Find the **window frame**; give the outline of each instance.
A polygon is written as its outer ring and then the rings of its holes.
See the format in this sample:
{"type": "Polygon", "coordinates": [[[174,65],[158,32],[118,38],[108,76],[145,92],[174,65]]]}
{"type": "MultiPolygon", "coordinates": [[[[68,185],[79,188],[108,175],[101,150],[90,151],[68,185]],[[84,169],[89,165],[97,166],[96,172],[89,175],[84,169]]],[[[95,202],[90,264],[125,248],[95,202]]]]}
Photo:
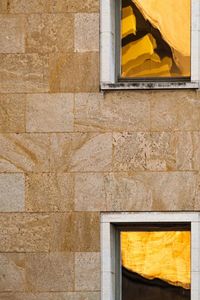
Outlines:
{"type": "Polygon", "coordinates": [[[117,300],[121,298],[116,295],[120,295],[121,281],[119,259],[120,252],[119,241],[119,232],[118,228],[122,225],[126,224],[127,225],[132,226],[137,223],[143,223],[147,224],[151,222],[162,224],[163,223],[170,223],[172,222],[177,223],[182,222],[191,224],[191,300],[200,300],[200,288],[198,285],[200,278],[200,213],[174,212],[129,212],[131,213],[123,212],[119,213],[101,213],[101,300],[117,300]]]}
{"type": "Polygon", "coordinates": [[[168,80],[156,81],[151,80],[145,81],[128,80],[118,81],[119,59],[115,59],[119,57],[120,45],[119,31],[120,27],[119,5],[120,1],[112,0],[100,0],[100,86],[101,90],[147,89],[196,89],[200,88],[200,17],[200,0],[191,0],[191,81],[172,81],[168,80]]]}

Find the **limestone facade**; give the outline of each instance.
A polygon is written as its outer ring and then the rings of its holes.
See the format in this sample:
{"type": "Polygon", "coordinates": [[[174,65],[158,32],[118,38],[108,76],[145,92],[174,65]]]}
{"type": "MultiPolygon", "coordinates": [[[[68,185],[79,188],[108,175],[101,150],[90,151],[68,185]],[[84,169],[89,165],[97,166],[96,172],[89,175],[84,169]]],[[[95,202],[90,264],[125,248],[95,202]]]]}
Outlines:
{"type": "Polygon", "coordinates": [[[100,300],[100,211],[200,211],[200,95],[195,91],[190,90],[170,91],[143,91],[99,92],[99,0],[0,0],[0,207],[0,300],[100,300]]]}

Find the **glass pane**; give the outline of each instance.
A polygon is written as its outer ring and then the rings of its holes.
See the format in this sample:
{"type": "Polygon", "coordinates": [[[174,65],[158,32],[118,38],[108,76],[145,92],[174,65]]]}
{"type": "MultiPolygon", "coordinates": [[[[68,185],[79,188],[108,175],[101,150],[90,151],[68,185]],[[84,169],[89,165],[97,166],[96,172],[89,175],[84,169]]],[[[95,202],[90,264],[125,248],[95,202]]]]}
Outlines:
{"type": "Polygon", "coordinates": [[[190,77],[190,66],[191,62],[190,55],[190,22],[190,10],[191,0],[122,0],[121,17],[121,78],[144,78],[149,77],[156,78],[165,77],[169,78],[178,77],[190,77]]]}
{"type": "Polygon", "coordinates": [[[190,285],[191,281],[190,276],[190,231],[136,231],[138,232],[123,231],[120,235],[121,247],[122,281],[122,300],[190,300],[190,285]]]}

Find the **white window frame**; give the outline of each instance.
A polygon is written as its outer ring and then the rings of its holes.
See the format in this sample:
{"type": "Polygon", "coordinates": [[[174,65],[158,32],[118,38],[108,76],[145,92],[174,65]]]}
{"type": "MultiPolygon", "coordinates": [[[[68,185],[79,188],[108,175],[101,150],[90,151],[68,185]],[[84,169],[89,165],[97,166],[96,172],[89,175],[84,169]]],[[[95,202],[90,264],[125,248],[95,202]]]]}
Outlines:
{"type": "Polygon", "coordinates": [[[191,0],[191,69],[191,81],[184,82],[182,81],[178,82],[166,81],[154,81],[140,82],[136,81],[118,82],[117,80],[116,55],[118,50],[116,34],[118,30],[120,20],[116,15],[116,3],[119,3],[119,0],[100,0],[100,86],[102,90],[123,89],[181,89],[185,88],[194,89],[198,89],[200,86],[200,20],[199,22],[200,14],[200,0],[191,0]]]}
{"type": "Polygon", "coordinates": [[[132,223],[143,222],[145,223],[156,222],[160,223],[165,222],[187,222],[191,223],[191,300],[200,300],[200,288],[199,284],[200,280],[200,213],[174,212],[142,212],[132,213],[122,212],[120,213],[102,213],[101,216],[101,300],[114,300],[118,299],[116,295],[118,294],[121,288],[118,283],[119,272],[119,257],[116,240],[118,235],[116,233],[116,226],[132,223]]]}

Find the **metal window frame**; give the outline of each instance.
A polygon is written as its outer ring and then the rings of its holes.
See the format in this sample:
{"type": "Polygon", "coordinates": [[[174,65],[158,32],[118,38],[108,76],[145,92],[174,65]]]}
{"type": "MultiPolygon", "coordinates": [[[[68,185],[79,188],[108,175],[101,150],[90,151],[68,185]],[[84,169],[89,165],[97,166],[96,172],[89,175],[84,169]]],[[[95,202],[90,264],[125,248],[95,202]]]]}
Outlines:
{"type": "Polygon", "coordinates": [[[194,212],[144,212],[122,212],[120,213],[102,213],[101,216],[101,300],[120,300],[121,294],[121,284],[119,260],[119,233],[117,228],[121,225],[129,225],[143,222],[143,223],[147,224],[151,222],[162,224],[167,223],[177,223],[182,222],[191,224],[191,300],[200,300],[200,289],[199,285],[200,277],[200,213],[194,212]]]}
{"type": "Polygon", "coordinates": [[[117,75],[119,66],[119,59],[115,59],[119,56],[119,34],[120,18],[118,13],[120,1],[112,0],[100,0],[100,86],[101,90],[120,90],[143,89],[200,89],[200,16],[200,0],[191,0],[191,80],[189,81],[149,81],[133,81],[129,80],[125,81],[118,81],[117,75]]]}

